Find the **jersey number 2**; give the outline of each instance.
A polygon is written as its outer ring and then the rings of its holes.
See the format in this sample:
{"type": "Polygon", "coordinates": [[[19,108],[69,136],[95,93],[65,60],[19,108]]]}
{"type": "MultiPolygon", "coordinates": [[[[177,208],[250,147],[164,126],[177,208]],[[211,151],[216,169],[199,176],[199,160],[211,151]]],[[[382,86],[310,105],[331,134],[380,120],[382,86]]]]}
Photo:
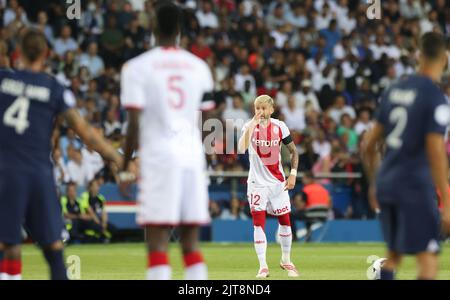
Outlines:
{"type": "Polygon", "coordinates": [[[29,126],[28,117],[28,112],[30,103],[28,99],[24,97],[18,97],[12,104],[5,112],[3,117],[3,121],[4,125],[15,128],[16,133],[20,135],[24,133],[29,126]]]}
{"type": "Polygon", "coordinates": [[[397,107],[391,111],[389,117],[389,121],[396,125],[392,131],[388,136],[387,141],[388,146],[394,149],[397,149],[401,147],[403,143],[401,137],[407,125],[408,117],[407,109],[403,107],[397,107]]]}
{"type": "Polygon", "coordinates": [[[168,81],[169,95],[169,103],[172,109],[180,109],[184,106],[185,100],[185,95],[184,91],[180,88],[178,84],[183,78],[180,76],[171,76],[168,81]]]}

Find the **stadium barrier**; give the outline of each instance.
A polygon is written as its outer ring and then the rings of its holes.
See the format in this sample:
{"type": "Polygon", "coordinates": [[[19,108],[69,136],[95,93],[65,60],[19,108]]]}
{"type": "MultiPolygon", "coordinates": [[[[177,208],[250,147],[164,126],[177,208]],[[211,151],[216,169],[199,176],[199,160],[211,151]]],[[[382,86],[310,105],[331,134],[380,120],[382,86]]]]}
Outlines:
{"type": "MultiPolygon", "coordinates": [[[[331,220],[323,224],[313,226],[312,241],[321,242],[374,242],[381,241],[381,233],[377,220],[331,220]]],[[[100,190],[107,200],[107,209],[110,221],[120,229],[138,229],[135,220],[137,187],[133,186],[129,199],[125,197],[119,192],[118,186],[114,184],[104,184],[100,190]]],[[[226,220],[214,219],[211,224],[202,229],[202,239],[207,241],[224,242],[251,242],[253,238],[252,224],[251,220],[226,220]]],[[[248,176],[248,172],[209,172],[211,183],[209,187],[209,193],[211,201],[228,201],[235,196],[242,200],[246,201],[246,185],[245,180],[248,176]]],[[[338,184],[327,184],[326,187],[332,196],[334,209],[342,213],[346,211],[351,202],[352,192],[349,186],[338,184]]],[[[361,173],[318,173],[317,178],[340,179],[356,179],[361,178],[361,173]]],[[[268,218],[267,223],[268,241],[275,242],[277,224],[276,220],[268,218]]],[[[296,221],[298,240],[304,240],[306,231],[303,222],[296,221]]],[[[304,173],[297,174],[299,181],[295,190],[289,192],[292,196],[301,189],[300,180],[304,173]]]]}

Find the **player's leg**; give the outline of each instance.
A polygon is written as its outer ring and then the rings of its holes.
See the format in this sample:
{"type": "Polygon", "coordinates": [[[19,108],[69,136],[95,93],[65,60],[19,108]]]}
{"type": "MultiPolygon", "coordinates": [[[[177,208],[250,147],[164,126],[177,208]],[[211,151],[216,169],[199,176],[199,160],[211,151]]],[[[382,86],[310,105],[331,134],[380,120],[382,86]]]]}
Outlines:
{"type": "Polygon", "coordinates": [[[182,187],[180,197],[181,207],[180,216],[180,239],[183,255],[185,270],[185,279],[190,280],[206,280],[208,276],[207,266],[200,251],[199,241],[200,227],[203,224],[209,224],[210,218],[208,208],[208,202],[207,179],[202,167],[194,167],[183,170],[182,187]]]}
{"type": "Polygon", "coordinates": [[[186,225],[180,227],[180,241],[182,250],[185,269],[185,280],[208,280],[208,274],[207,267],[204,261],[200,250],[199,243],[199,235],[200,227],[194,225],[192,226],[186,225]]]}
{"type": "Polygon", "coordinates": [[[259,263],[259,270],[256,277],[260,278],[264,278],[269,276],[269,271],[266,259],[267,245],[267,241],[265,231],[266,213],[268,201],[268,188],[255,187],[249,184],[248,188],[247,195],[252,217],[254,232],[254,247],[259,263]]]}
{"type": "Polygon", "coordinates": [[[4,280],[3,279],[6,275],[6,273],[4,271],[4,264],[3,266],[4,258],[4,247],[3,243],[0,243],[0,280],[4,280]]]}
{"type": "Polygon", "coordinates": [[[149,165],[147,166],[141,166],[141,178],[139,187],[138,204],[137,223],[146,228],[147,252],[147,274],[146,278],[149,280],[167,280],[171,279],[171,269],[168,256],[168,248],[170,236],[170,227],[178,224],[180,216],[180,202],[178,196],[180,192],[180,172],[179,168],[168,165],[149,165]]]}
{"type": "Polygon", "coordinates": [[[49,267],[50,273],[50,279],[55,280],[68,280],[64,259],[62,237],[64,229],[64,224],[61,212],[62,211],[60,203],[57,198],[56,189],[51,172],[45,173],[45,169],[34,178],[32,186],[33,196],[28,203],[25,223],[33,240],[38,243],[49,267]]]}
{"type": "Polygon", "coordinates": [[[156,226],[150,225],[146,227],[147,253],[148,263],[147,280],[167,280],[171,279],[171,268],[169,262],[168,255],[168,251],[170,235],[170,227],[166,226],[156,226]]]}
{"type": "Polygon", "coordinates": [[[398,250],[398,245],[397,241],[399,237],[399,230],[398,209],[395,204],[390,204],[380,203],[380,207],[381,211],[380,216],[380,221],[382,229],[384,239],[388,249],[386,256],[387,259],[384,263],[381,269],[380,280],[393,280],[395,276],[395,270],[397,270],[400,265],[401,259],[402,258],[398,250]]]}
{"type": "Polygon", "coordinates": [[[416,255],[416,258],[418,269],[417,279],[422,280],[433,280],[437,279],[437,278],[439,267],[438,253],[425,252],[421,252],[416,255]]]}
{"type": "Polygon", "coordinates": [[[259,263],[259,269],[257,277],[263,278],[269,276],[269,272],[267,263],[266,259],[267,245],[267,241],[265,231],[266,211],[252,211],[252,217],[254,229],[254,246],[255,250],[259,263]]]}
{"type": "Polygon", "coordinates": [[[280,263],[281,268],[287,271],[289,277],[298,277],[299,274],[295,266],[291,261],[290,255],[291,251],[292,243],[292,232],[290,218],[290,201],[288,192],[283,190],[283,186],[281,184],[280,187],[273,189],[273,193],[270,199],[270,206],[274,212],[277,216],[279,224],[279,229],[278,231],[281,248],[282,256],[280,263]]]}
{"type": "Polygon", "coordinates": [[[402,259],[402,255],[395,251],[389,250],[386,255],[387,260],[383,263],[380,274],[380,279],[383,280],[394,280],[395,278],[395,273],[398,269],[400,266],[402,259]]]}
{"type": "Polygon", "coordinates": [[[20,245],[22,241],[22,224],[25,217],[27,199],[29,190],[27,174],[18,174],[17,170],[0,170],[0,242],[3,248],[3,252],[2,266],[3,274],[2,279],[7,280],[21,279],[21,268],[22,270],[20,245]]]}
{"type": "Polygon", "coordinates": [[[283,214],[285,215],[278,216],[279,228],[278,233],[281,247],[282,255],[281,261],[283,264],[287,264],[291,263],[290,255],[291,251],[292,241],[292,233],[289,214],[283,214]]]}
{"type": "Polygon", "coordinates": [[[3,267],[4,271],[3,280],[22,280],[22,274],[21,276],[22,271],[21,252],[21,248],[20,244],[8,244],[4,243],[4,254],[3,267]]]}

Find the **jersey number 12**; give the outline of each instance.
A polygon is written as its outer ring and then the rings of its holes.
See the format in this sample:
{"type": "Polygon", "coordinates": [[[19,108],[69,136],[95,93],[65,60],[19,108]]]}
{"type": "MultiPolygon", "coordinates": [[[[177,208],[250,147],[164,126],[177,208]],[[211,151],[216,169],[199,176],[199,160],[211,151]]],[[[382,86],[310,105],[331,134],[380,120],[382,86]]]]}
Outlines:
{"type": "Polygon", "coordinates": [[[15,128],[16,133],[20,135],[24,133],[29,126],[28,117],[28,112],[30,103],[28,98],[22,97],[18,97],[8,108],[5,112],[3,118],[3,123],[7,126],[15,128]]]}

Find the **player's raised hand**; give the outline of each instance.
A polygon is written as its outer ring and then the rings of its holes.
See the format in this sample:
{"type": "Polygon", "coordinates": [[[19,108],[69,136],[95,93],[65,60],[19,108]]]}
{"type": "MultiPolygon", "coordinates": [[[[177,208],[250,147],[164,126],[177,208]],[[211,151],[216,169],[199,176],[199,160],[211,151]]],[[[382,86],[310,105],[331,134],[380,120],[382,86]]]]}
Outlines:
{"type": "Polygon", "coordinates": [[[257,112],[252,119],[252,124],[256,125],[259,124],[260,121],[262,117],[262,112],[257,112]]]}
{"type": "Polygon", "coordinates": [[[296,180],[296,176],[292,175],[290,175],[286,181],[285,183],[284,190],[284,191],[288,190],[292,190],[295,186],[296,180]]]}

